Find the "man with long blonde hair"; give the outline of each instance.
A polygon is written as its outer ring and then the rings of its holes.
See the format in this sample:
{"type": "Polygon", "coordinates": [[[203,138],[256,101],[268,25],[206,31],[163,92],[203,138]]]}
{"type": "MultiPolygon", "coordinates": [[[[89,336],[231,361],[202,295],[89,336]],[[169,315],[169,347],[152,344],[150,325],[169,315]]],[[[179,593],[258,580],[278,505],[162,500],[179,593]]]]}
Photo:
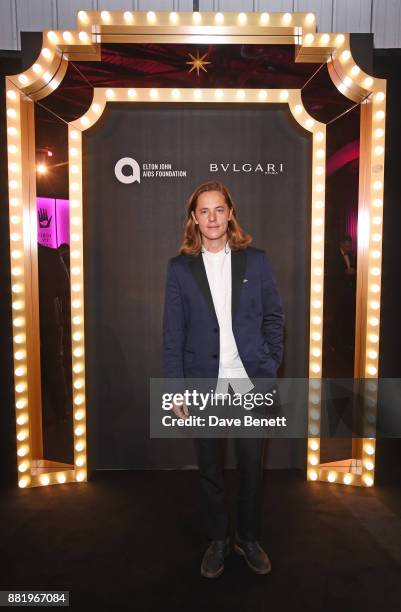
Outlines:
{"type": "MultiPolygon", "coordinates": [[[[183,241],[178,255],[170,260],[167,272],[163,330],[163,348],[164,376],[170,378],[210,378],[229,381],[233,392],[243,394],[254,388],[251,378],[275,378],[282,359],[284,314],[281,301],[266,251],[249,246],[253,239],[239,224],[232,198],[226,186],[217,181],[207,181],[199,186],[189,198],[183,241]]],[[[259,574],[268,574],[271,569],[270,559],[260,545],[262,494],[263,488],[264,438],[235,438],[235,448],[240,475],[240,482],[234,550],[243,556],[250,569],[259,574]]],[[[195,439],[200,475],[202,499],[206,510],[207,536],[210,542],[201,562],[201,575],[209,578],[218,577],[223,571],[225,558],[230,550],[230,521],[225,502],[223,471],[221,463],[221,442],[219,438],[195,439]]],[[[190,413],[185,405],[173,407],[177,417],[186,418],[190,413]]]]}

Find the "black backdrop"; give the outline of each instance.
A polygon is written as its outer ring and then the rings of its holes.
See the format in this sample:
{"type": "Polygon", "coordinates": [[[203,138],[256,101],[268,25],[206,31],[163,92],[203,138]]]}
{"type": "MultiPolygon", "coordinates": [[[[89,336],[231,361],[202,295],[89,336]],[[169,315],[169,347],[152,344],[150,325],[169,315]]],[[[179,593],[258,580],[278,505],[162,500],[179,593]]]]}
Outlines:
{"type": "MultiPolygon", "coordinates": [[[[303,377],[308,375],[309,301],[310,267],[311,135],[300,128],[285,105],[201,104],[108,104],[100,121],[84,134],[84,248],[86,356],[89,469],[174,468],[195,465],[195,457],[190,440],[161,440],[149,438],[148,398],[149,378],[162,376],[161,359],[162,321],[165,275],[168,259],[177,254],[182,235],[186,200],[191,192],[203,181],[213,178],[223,181],[233,195],[240,222],[254,237],[253,245],[265,249],[270,257],[283,301],[286,319],[284,362],[278,374],[287,377],[303,377]],[[114,175],[115,162],[124,157],[134,158],[143,170],[143,164],[171,164],[172,170],[186,170],[186,177],[141,177],[141,183],[123,184],[114,175]],[[273,162],[278,173],[232,171],[234,162],[239,169],[244,163],[246,170],[273,162]],[[211,172],[209,164],[231,164],[228,171],[211,172]]],[[[303,440],[269,441],[266,467],[304,467],[305,444],[303,440]]],[[[233,465],[231,445],[227,457],[227,465],[233,465]]]]}

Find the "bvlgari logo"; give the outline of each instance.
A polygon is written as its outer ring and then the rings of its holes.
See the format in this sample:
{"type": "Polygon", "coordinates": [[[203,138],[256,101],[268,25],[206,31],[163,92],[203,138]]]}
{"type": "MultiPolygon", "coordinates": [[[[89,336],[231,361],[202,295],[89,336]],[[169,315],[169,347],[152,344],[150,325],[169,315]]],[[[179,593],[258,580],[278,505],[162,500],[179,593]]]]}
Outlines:
{"type": "Polygon", "coordinates": [[[277,175],[283,173],[284,169],[284,162],[247,163],[237,162],[234,163],[229,162],[225,163],[209,163],[209,169],[211,173],[215,172],[232,173],[256,173],[268,175],[277,175]]]}

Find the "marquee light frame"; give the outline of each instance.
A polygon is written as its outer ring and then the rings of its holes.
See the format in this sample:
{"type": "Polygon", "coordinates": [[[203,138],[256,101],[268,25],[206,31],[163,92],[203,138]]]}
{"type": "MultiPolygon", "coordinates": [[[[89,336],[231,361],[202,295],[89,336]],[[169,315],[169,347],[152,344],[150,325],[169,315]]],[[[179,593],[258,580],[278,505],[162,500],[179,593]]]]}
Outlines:
{"type": "Polygon", "coordinates": [[[386,90],[386,81],[367,75],[355,62],[351,55],[349,33],[316,33],[316,19],[314,13],[207,13],[78,11],[78,31],[44,31],[41,52],[36,62],[24,72],[6,77],[10,228],[10,246],[12,289],[14,369],[18,471],[20,488],[87,481],[86,424],[82,209],[82,133],[99,119],[107,102],[174,102],[287,103],[293,116],[304,129],[312,133],[311,260],[307,479],[372,487],[374,480],[375,430],[379,344],[386,90]],[[342,94],[361,105],[359,201],[358,206],[358,255],[354,377],[366,379],[365,431],[368,437],[353,445],[353,458],[344,466],[320,464],[320,416],[323,330],[323,291],[325,199],[325,157],[326,125],[311,117],[303,106],[300,89],[94,88],[94,98],[87,112],[68,126],[71,253],[71,312],[74,425],[74,467],[40,459],[42,445],[41,430],[40,346],[34,132],[34,101],[43,99],[59,86],[72,59],[99,61],[101,42],[138,42],[282,44],[295,44],[296,62],[327,62],[331,80],[342,94]]]}

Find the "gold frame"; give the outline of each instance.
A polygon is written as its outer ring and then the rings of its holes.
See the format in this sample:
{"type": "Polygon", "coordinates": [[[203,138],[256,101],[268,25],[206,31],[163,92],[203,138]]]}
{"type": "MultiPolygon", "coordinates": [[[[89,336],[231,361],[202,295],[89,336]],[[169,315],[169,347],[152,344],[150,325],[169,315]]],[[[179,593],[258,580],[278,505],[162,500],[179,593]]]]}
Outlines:
{"type": "Polygon", "coordinates": [[[41,52],[36,62],[23,73],[6,77],[10,226],[10,248],[13,303],[13,339],[18,470],[20,488],[86,481],[86,438],[82,207],[82,166],[81,133],[99,119],[107,101],[216,102],[287,103],[295,119],[307,130],[313,133],[310,315],[308,425],[308,479],[366,486],[374,484],[375,424],[379,344],[386,83],[363,72],[352,58],[348,33],[317,33],[314,13],[207,13],[78,11],[78,31],[44,31],[41,52]],[[334,464],[319,464],[323,310],[325,151],[326,126],[309,116],[302,103],[300,90],[254,89],[96,88],[91,106],[83,116],[69,125],[69,157],[71,256],[71,290],[74,427],[74,467],[33,458],[41,455],[41,405],[36,206],[33,101],[46,97],[61,83],[70,60],[100,60],[100,43],[105,42],[146,42],[281,44],[294,44],[297,62],[327,62],[331,79],[342,94],[361,105],[361,146],[358,213],[359,225],[354,377],[372,379],[366,382],[366,413],[368,437],[353,446],[353,459],[334,464]]]}

